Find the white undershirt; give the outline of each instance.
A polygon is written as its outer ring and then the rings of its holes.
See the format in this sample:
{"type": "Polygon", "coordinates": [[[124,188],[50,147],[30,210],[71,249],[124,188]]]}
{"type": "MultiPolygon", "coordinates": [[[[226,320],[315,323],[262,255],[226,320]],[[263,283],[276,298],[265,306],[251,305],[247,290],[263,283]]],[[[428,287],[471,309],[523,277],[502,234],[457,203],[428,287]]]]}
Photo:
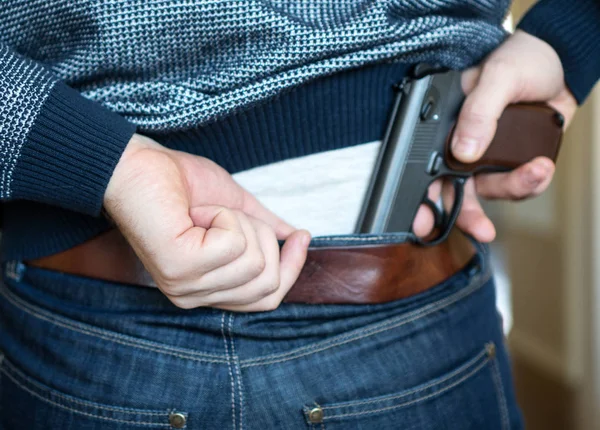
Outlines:
{"type": "Polygon", "coordinates": [[[261,201],[264,205],[293,226],[309,230],[313,237],[325,235],[353,233],[380,144],[376,141],[347,148],[319,153],[262,166],[232,175],[236,181],[261,201]]]}

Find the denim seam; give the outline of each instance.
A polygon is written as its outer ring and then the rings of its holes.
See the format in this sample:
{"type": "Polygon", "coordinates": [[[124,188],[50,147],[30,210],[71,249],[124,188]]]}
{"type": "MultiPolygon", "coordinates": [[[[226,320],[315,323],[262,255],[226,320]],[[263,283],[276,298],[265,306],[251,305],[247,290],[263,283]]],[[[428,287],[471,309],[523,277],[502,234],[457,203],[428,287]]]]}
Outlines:
{"type": "Polygon", "coordinates": [[[428,395],[406,402],[400,404],[382,408],[360,412],[334,415],[329,417],[325,416],[322,420],[328,420],[345,417],[366,415],[399,408],[404,407],[427,400],[453,388],[470,378],[478,372],[488,364],[490,360],[485,360],[461,378],[452,383],[428,395]]]}
{"type": "Polygon", "coordinates": [[[236,353],[235,348],[235,343],[232,331],[234,316],[231,312],[229,322],[229,337],[231,345],[232,353],[232,358],[238,387],[239,415],[240,430],[244,429],[243,428],[243,410],[244,406],[243,399],[243,391],[241,375],[240,367],[239,362],[239,358],[236,353]]]}
{"type": "Polygon", "coordinates": [[[18,376],[22,381],[23,385],[28,384],[34,389],[41,391],[50,391],[52,395],[64,400],[66,402],[77,404],[81,405],[85,407],[106,410],[126,414],[157,416],[165,416],[165,412],[146,412],[142,410],[127,408],[104,406],[94,402],[74,399],[61,394],[49,388],[43,387],[37,382],[23,373],[23,372],[16,368],[16,366],[9,361],[5,360],[1,369],[0,370],[7,374],[11,373],[18,376]]]}
{"type": "Polygon", "coordinates": [[[354,402],[332,404],[321,408],[324,410],[345,407],[354,407],[366,404],[393,400],[408,396],[428,389],[436,385],[441,385],[454,377],[465,372],[478,365],[481,360],[485,361],[487,350],[485,349],[474,357],[451,372],[440,379],[425,385],[414,388],[397,395],[384,397],[377,399],[354,402]]]}
{"type": "Polygon", "coordinates": [[[228,343],[227,337],[225,333],[225,320],[226,312],[222,312],[221,327],[224,344],[227,361],[230,380],[231,386],[231,399],[232,421],[232,429],[235,430],[236,428],[236,422],[235,399],[235,384],[233,375],[231,362],[229,358],[229,354],[228,343]]]}
{"type": "Polygon", "coordinates": [[[184,359],[201,362],[227,364],[226,358],[199,358],[202,357],[218,357],[220,356],[200,353],[184,349],[171,347],[153,342],[136,339],[129,336],[115,333],[100,329],[80,323],[75,322],[66,318],[52,315],[36,306],[29,304],[7,290],[5,286],[0,283],[0,294],[15,306],[25,312],[35,317],[67,329],[85,334],[92,337],[97,337],[109,341],[137,348],[173,356],[184,359]]]}
{"type": "Polygon", "coordinates": [[[478,276],[472,280],[471,285],[437,302],[432,303],[408,314],[397,317],[371,327],[361,329],[318,344],[313,344],[280,354],[276,354],[242,361],[242,368],[246,368],[255,366],[266,365],[287,361],[322,351],[351,342],[401,326],[414,321],[445,308],[466,297],[482,287],[489,278],[490,274],[486,272],[486,276],[478,276]]]}
{"type": "Polygon", "coordinates": [[[510,430],[508,409],[507,406],[504,389],[498,367],[496,359],[494,359],[491,368],[492,376],[496,390],[498,401],[498,406],[500,410],[502,425],[503,430],[510,430]]]}
{"type": "MultiPolygon", "coordinates": [[[[90,417],[97,419],[139,426],[150,426],[171,427],[169,423],[149,422],[141,422],[117,419],[115,418],[101,416],[65,406],[46,398],[25,386],[18,381],[4,369],[0,369],[0,371],[6,375],[16,385],[30,394],[38,398],[42,401],[53,405],[61,409],[67,410],[74,413],[90,417]]],[[[167,414],[164,415],[166,418],[167,414]]]]}

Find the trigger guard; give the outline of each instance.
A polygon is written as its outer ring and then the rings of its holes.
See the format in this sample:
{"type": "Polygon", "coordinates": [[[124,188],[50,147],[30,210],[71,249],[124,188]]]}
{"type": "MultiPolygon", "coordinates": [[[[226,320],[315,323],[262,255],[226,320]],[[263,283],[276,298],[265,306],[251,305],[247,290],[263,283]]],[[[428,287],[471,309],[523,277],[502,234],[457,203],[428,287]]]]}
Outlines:
{"type": "MultiPolygon", "coordinates": [[[[443,220],[440,229],[440,234],[434,239],[427,241],[415,236],[416,243],[425,246],[434,246],[443,242],[447,239],[455,224],[461,209],[464,196],[464,185],[467,179],[459,177],[452,180],[455,192],[455,199],[450,214],[444,212],[442,216],[443,220]]],[[[432,203],[428,198],[423,202],[431,208],[427,202],[428,201],[432,203]]],[[[434,215],[436,212],[434,209],[434,215]]]]}
{"type": "Polygon", "coordinates": [[[421,202],[426,205],[433,213],[434,217],[434,228],[442,228],[444,223],[446,214],[443,210],[440,210],[436,203],[427,197],[421,202]]]}

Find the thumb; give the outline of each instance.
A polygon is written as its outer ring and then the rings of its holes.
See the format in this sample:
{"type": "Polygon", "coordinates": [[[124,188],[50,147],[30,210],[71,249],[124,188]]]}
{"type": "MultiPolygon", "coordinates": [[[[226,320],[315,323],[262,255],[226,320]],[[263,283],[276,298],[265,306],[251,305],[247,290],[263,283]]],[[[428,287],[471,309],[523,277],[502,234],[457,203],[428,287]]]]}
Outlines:
{"type": "Polygon", "coordinates": [[[297,229],[284,221],[264,206],[250,193],[244,190],[243,205],[242,210],[243,212],[264,222],[270,226],[274,231],[278,240],[284,240],[297,230],[297,229]]]}
{"type": "Polygon", "coordinates": [[[460,161],[467,163],[475,162],[485,153],[495,134],[498,120],[507,105],[514,99],[517,92],[517,79],[513,77],[510,69],[497,66],[493,63],[488,63],[482,68],[474,87],[470,90],[473,84],[473,71],[463,74],[463,84],[468,94],[461,109],[451,144],[453,155],[460,161]]]}

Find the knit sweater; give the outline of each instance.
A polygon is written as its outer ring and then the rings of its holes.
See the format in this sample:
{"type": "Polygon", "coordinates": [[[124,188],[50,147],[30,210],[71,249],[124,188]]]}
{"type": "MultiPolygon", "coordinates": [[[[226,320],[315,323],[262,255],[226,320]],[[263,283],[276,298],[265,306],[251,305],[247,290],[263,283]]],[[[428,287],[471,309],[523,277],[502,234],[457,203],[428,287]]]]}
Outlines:
{"type": "MultiPolygon", "coordinates": [[[[462,1],[334,0],[113,0],[102,2],[90,0],[4,0],[0,6],[0,173],[0,198],[4,203],[3,259],[29,259],[64,250],[109,228],[100,214],[104,192],[113,170],[134,131],[150,135],[167,146],[211,158],[232,173],[279,160],[373,140],[381,136],[392,97],[389,87],[404,75],[408,63],[425,62],[461,69],[477,63],[506,37],[501,25],[508,6],[507,0],[462,1]]],[[[589,43],[600,34],[600,10],[595,0],[575,0],[566,6],[559,0],[544,0],[526,16],[522,28],[549,41],[562,58],[568,84],[579,101],[583,100],[598,77],[600,50],[598,43],[589,43]]]]}

